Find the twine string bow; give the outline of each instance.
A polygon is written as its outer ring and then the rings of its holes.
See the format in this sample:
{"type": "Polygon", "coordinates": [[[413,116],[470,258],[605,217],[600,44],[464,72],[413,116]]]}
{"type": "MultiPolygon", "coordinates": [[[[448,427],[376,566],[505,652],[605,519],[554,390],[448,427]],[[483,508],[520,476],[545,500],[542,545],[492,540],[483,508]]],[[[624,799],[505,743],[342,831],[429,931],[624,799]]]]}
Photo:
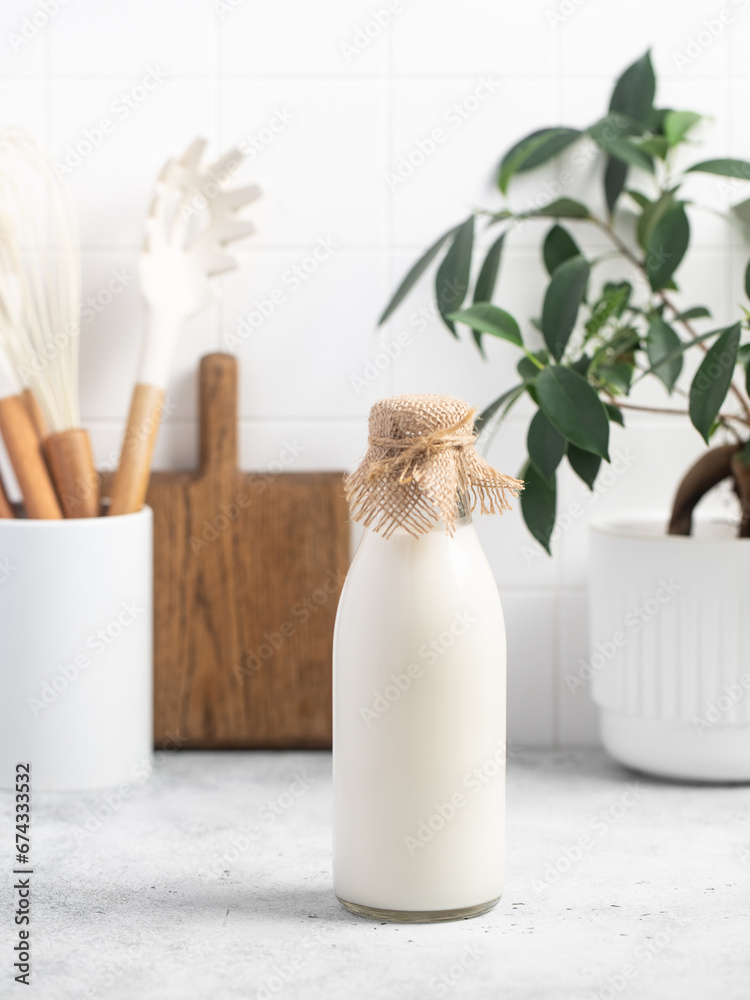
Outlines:
{"type": "Polygon", "coordinates": [[[450,448],[460,449],[473,444],[477,437],[472,433],[466,434],[466,428],[472,427],[476,410],[472,408],[463,418],[451,426],[444,428],[437,428],[426,434],[402,438],[370,436],[369,441],[370,446],[384,449],[392,453],[371,464],[366,475],[371,482],[385,473],[402,467],[397,481],[403,485],[419,479],[419,465],[425,458],[450,448]],[[410,468],[415,470],[410,475],[410,468]]]}

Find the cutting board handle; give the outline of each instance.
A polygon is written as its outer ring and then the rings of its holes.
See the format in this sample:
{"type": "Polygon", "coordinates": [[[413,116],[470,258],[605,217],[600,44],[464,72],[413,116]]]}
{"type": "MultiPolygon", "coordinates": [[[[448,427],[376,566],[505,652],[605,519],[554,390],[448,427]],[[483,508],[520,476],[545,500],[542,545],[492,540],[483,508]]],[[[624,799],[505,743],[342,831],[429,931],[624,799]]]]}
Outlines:
{"type": "Polygon", "coordinates": [[[237,468],[237,361],[233,355],[216,352],[201,358],[199,375],[200,395],[200,465],[202,473],[231,472],[237,468]]]}

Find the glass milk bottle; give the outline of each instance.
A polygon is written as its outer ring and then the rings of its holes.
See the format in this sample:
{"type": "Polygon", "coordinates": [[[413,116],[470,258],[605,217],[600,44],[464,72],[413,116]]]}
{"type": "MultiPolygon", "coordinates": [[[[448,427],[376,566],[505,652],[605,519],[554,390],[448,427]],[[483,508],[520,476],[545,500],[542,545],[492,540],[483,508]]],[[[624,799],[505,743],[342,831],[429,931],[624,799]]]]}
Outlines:
{"type": "Polygon", "coordinates": [[[420,395],[386,398],[372,407],[368,452],[346,486],[353,517],[365,524],[365,533],[348,574],[339,605],[334,637],[334,889],[341,903],[355,913],[381,919],[424,921],[453,919],[481,914],[496,904],[502,893],[504,860],[505,631],[498,589],[473,525],[469,507],[479,502],[486,513],[507,509],[506,495],[522,485],[488,466],[473,449],[473,411],[462,401],[442,396],[420,395]]]}

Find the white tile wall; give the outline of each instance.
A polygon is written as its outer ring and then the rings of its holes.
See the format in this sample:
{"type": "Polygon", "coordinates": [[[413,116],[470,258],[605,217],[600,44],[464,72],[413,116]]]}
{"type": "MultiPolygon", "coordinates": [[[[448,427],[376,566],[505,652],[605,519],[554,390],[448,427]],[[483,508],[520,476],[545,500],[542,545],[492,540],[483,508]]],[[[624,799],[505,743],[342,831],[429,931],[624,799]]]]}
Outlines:
{"type": "MultiPolygon", "coordinates": [[[[707,155],[750,155],[749,1],[655,3],[651,0],[430,0],[128,0],[11,0],[0,10],[0,117],[25,124],[61,157],[109,116],[116,128],[69,170],[84,243],[84,295],[97,296],[115,271],[133,278],[85,327],[82,348],[82,404],[100,462],[111,464],[117,452],[144,318],[134,274],[153,179],[164,161],[201,133],[215,151],[242,140],[254,148],[243,175],[261,184],[265,197],[253,210],[259,231],[242,252],[242,269],[227,280],[223,302],[185,329],[169,390],[176,409],[162,429],[156,455],[160,467],[188,467],[196,461],[195,367],[199,357],[241,333],[241,461],[246,468],[267,468],[292,441],[297,469],[352,467],[363,450],[368,406],[383,394],[417,390],[454,392],[481,406],[512,383],[516,357],[507,344],[491,343],[484,363],[470,344],[458,344],[434,321],[421,330],[418,310],[430,302],[429,285],[420,288],[382,332],[374,324],[390,290],[420,249],[477,205],[498,205],[492,178],[499,154],[524,132],[549,123],[585,124],[605,108],[613,75],[651,44],[662,79],[662,101],[703,111],[716,119],[703,128],[707,155]],[[305,281],[295,285],[288,274],[323,239],[333,251],[305,281]],[[406,333],[402,354],[362,387],[380,345],[406,333]],[[412,175],[394,180],[401,158],[420,147],[429,153],[412,175]],[[160,82],[130,110],[122,102],[148,73],[160,82]],[[272,314],[258,323],[256,306],[279,288],[284,295],[272,314]],[[428,147],[435,128],[443,138],[428,147]]],[[[596,741],[596,719],[586,692],[571,693],[565,679],[586,655],[586,525],[589,515],[633,506],[666,507],[680,470],[701,450],[692,428],[669,418],[637,415],[627,434],[615,433],[612,451],[626,457],[619,473],[590,496],[570,477],[563,477],[559,512],[584,511],[560,525],[554,559],[545,556],[526,533],[518,512],[478,526],[504,598],[510,649],[509,734],[519,744],[566,745],[596,741]]],[[[735,309],[747,252],[713,217],[691,214],[698,253],[683,273],[684,302],[709,304],[720,321],[735,309]]],[[[525,322],[538,311],[543,280],[537,251],[538,231],[531,223],[510,240],[499,283],[499,300],[525,322]]],[[[524,454],[525,412],[520,408],[493,445],[491,457],[503,469],[517,473],[524,454]]],[[[512,201],[521,206],[558,180],[560,166],[518,181],[512,201]]],[[[600,167],[576,168],[565,194],[596,196],[600,167]]],[[[720,208],[729,202],[714,178],[694,180],[694,193],[720,208]]],[[[665,404],[659,387],[648,386],[638,401],[665,404]]]]}

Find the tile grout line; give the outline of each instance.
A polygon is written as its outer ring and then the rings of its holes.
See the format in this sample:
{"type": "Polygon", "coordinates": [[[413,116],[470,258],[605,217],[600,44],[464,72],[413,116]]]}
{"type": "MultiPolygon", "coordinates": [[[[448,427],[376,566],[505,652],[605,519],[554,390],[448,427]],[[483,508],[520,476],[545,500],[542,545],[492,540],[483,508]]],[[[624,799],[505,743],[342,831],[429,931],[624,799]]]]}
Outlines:
{"type": "MultiPolygon", "coordinates": [[[[344,245],[336,252],[343,255],[383,254],[406,252],[412,254],[424,251],[426,243],[402,244],[395,244],[391,247],[384,244],[344,245]]],[[[294,254],[308,253],[315,243],[273,245],[256,242],[238,251],[239,254],[294,254]]],[[[82,246],[82,253],[102,255],[139,255],[142,249],[140,245],[107,246],[103,245],[87,244],[82,246]]],[[[517,245],[509,247],[503,258],[537,258],[537,248],[532,246],[517,245]]],[[[718,252],[727,249],[724,243],[696,245],[693,249],[694,254],[710,259],[718,252]]]]}
{"type": "Polygon", "coordinates": [[[44,126],[47,151],[52,152],[52,130],[51,89],[52,84],[51,71],[51,41],[50,32],[48,29],[44,34],[43,46],[44,58],[43,82],[44,126]]]}
{"type": "MultiPolygon", "coordinates": [[[[734,133],[732,113],[733,102],[732,95],[733,73],[733,47],[732,40],[730,37],[726,55],[724,109],[726,116],[728,132],[728,141],[729,149],[734,151],[734,133]]],[[[733,268],[731,262],[735,254],[733,246],[732,232],[727,226],[724,239],[725,245],[724,252],[728,257],[731,265],[725,269],[724,279],[727,315],[731,315],[732,303],[733,268]]]]}
{"type": "MultiPolygon", "coordinates": [[[[552,673],[553,711],[552,720],[551,745],[557,749],[561,748],[561,717],[562,705],[561,688],[562,658],[561,654],[562,638],[561,618],[563,582],[562,575],[563,551],[559,560],[556,560],[554,582],[553,617],[553,631],[554,639],[552,673]]],[[[562,83],[563,45],[564,34],[562,30],[557,32],[556,56],[557,62],[555,78],[557,83],[555,96],[556,104],[557,121],[562,121],[563,107],[562,83]]]]}
{"type": "MultiPolygon", "coordinates": [[[[389,25],[386,36],[386,78],[385,131],[386,170],[390,169],[393,160],[394,148],[394,91],[393,87],[394,73],[393,49],[394,45],[394,17],[389,25]]],[[[392,188],[388,191],[386,217],[387,266],[388,294],[393,287],[395,270],[394,252],[395,238],[395,216],[394,193],[392,188]]],[[[398,357],[386,372],[386,384],[389,396],[395,393],[396,371],[399,361],[398,357]]],[[[382,331],[378,331],[378,340],[382,339],[382,331]]]]}
{"type": "MultiPolygon", "coordinates": [[[[251,74],[221,73],[222,82],[234,84],[266,82],[277,83],[310,83],[355,85],[362,84],[376,84],[382,81],[382,74],[363,74],[356,76],[342,74],[273,74],[265,73],[251,74]]],[[[483,75],[499,72],[496,66],[473,72],[446,74],[427,73],[422,74],[393,73],[391,77],[395,82],[418,85],[439,84],[446,82],[474,82],[483,75]]],[[[89,84],[97,82],[127,83],[144,68],[139,65],[129,71],[115,74],[68,74],[59,72],[49,75],[57,83],[89,84]]],[[[679,74],[671,74],[661,71],[661,79],[675,83],[686,81],[698,83],[717,83],[726,79],[726,73],[711,74],[689,77],[679,74]]],[[[587,76],[571,74],[565,78],[565,83],[580,85],[612,85],[612,77],[606,73],[587,76]]],[[[170,74],[170,80],[177,83],[185,83],[203,86],[217,77],[216,73],[190,74],[180,72],[170,74]]],[[[560,77],[555,74],[531,74],[509,73],[506,79],[522,83],[551,83],[560,77]]],[[[38,73],[14,74],[2,75],[2,81],[22,84],[38,81],[38,73]]],[[[735,74],[738,82],[749,83],[750,72],[735,74]]]]}
{"type": "MultiPolygon", "coordinates": [[[[223,120],[222,109],[223,87],[223,79],[221,61],[222,42],[221,33],[221,26],[219,18],[215,17],[212,21],[215,66],[216,72],[213,82],[214,88],[214,102],[215,100],[213,130],[215,143],[219,146],[217,155],[222,155],[221,147],[224,141],[221,127],[223,120]]],[[[224,308],[223,297],[218,297],[215,303],[211,324],[211,342],[215,351],[222,351],[222,334],[224,318],[224,308]]]]}

